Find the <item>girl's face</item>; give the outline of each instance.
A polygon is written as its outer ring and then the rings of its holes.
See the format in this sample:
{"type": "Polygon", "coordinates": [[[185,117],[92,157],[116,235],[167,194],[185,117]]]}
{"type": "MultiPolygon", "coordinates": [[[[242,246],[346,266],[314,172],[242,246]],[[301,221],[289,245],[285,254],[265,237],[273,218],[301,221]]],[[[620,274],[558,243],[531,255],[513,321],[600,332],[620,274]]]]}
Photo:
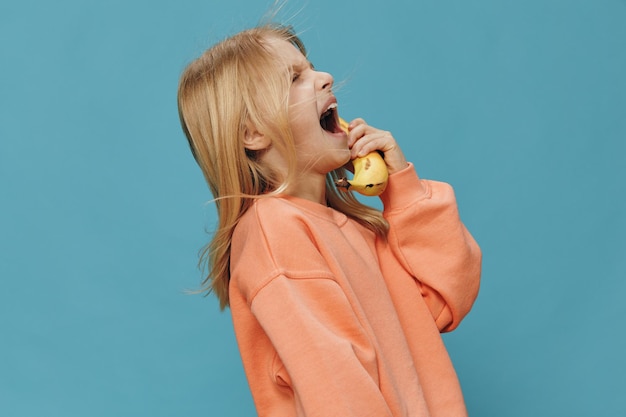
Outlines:
{"type": "Polygon", "coordinates": [[[328,73],[316,71],[304,55],[293,45],[286,40],[272,39],[270,43],[281,60],[286,63],[290,71],[292,81],[289,92],[289,122],[295,144],[299,172],[303,174],[318,174],[324,176],[329,172],[346,164],[350,158],[350,153],[347,143],[347,136],[339,127],[337,107],[337,101],[332,91],[333,77],[328,73]]]}

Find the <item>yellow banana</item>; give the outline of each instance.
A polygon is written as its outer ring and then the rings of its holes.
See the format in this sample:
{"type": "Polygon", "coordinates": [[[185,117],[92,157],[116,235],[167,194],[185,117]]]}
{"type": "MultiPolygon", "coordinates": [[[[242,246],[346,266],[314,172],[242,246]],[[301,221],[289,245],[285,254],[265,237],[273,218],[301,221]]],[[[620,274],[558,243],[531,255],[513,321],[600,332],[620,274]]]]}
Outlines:
{"type": "MultiPolygon", "coordinates": [[[[348,191],[353,190],[365,196],[376,196],[381,194],[386,188],[388,180],[388,171],[385,163],[380,153],[375,151],[362,157],[358,157],[352,160],[354,168],[354,175],[352,181],[345,178],[340,179],[335,182],[336,186],[343,191],[348,191]]],[[[343,119],[339,118],[341,129],[348,133],[348,128],[349,124],[343,119]]]]}

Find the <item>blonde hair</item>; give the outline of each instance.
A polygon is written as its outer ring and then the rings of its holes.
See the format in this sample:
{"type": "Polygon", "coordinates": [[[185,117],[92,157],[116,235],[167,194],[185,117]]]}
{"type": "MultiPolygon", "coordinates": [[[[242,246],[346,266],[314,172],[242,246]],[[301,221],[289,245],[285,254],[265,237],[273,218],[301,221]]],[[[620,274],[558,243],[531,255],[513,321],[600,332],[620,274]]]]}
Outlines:
{"type": "MultiPolygon", "coordinates": [[[[202,291],[216,293],[222,310],[228,305],[228,285],[230,277],[230,252],[233,230],[254,199],[281,194],[296,174],[296,152],[288,121],[288,94],[291,80],[287,69],[280,66],[266,42],[271,39],[285,40],[295,45],[306,57],[306,50],[301,40],[290,27],[272,24],[266,24],[239,33],[211,47],[187,67],[181,76],[178,91],[178,107],[181,124],[195,158],[201,169],[215,199],[218,216],[218,224],[211,241],[203,250],[199,263],[208,265],[209,271],[202,284],[202,291]],[[244,144],[246,129],[250,123],[272,138],[272,146],[276,148],[288,163],[287,177],[283,180],[272,168],[261,163],[258,153],[246,150],[244,144]]],[[[326,198],[329,206],[344,213],[385,239],[389,226],[380,212],[359,202],[352,194],[338,191],[334,185],[334,180],[345,175],[342,167],[327,175],[326,198]]]]}

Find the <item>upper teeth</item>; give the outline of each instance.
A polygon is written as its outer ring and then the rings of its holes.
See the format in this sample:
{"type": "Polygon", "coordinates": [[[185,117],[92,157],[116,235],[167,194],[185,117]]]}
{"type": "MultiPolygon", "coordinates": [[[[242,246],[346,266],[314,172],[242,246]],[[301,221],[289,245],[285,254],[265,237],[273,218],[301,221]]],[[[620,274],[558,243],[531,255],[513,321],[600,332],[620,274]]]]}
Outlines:
{"type": "Polygon", "coordinates": [[[330,104],[326,111],[337,108],[337,103],[333,103],[331,104],[330,104]]]}

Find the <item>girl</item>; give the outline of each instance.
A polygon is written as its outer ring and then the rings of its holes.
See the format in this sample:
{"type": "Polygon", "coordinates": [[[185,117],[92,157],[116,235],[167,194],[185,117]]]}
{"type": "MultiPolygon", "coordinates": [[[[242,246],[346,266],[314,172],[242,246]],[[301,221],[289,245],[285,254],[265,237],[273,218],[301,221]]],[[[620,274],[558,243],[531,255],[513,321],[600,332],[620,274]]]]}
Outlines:
{"type": "Polygon", "coordinates": [[[469,311],[478,293],[481,259],[480,249],[459,219],[453,191],[447,184],[420,179],[390,133],[371,127],[362,118],[351,121],[348,135],[339,128],[332,76],[312,68],[301,40],[287,27],[266,25],[239,33],[209,49],[183,72],[179,86],[178,103],[182,127],[215,198],[220,223],[205,253],[210,269],[204,288],[217,294],[222,308],[229,305],[246,374],[259,416],[361,416],[466,416],[466,410],[457,378],[439,332],[454,330],[469,311]],[[384,209],[382,213],[359,203],[351,194],[337,191],[333,180],[344,176],[344,168],[352,158],[376,150],[382,152],[390,175],[386,191],[380,196],[384,209]]]}

